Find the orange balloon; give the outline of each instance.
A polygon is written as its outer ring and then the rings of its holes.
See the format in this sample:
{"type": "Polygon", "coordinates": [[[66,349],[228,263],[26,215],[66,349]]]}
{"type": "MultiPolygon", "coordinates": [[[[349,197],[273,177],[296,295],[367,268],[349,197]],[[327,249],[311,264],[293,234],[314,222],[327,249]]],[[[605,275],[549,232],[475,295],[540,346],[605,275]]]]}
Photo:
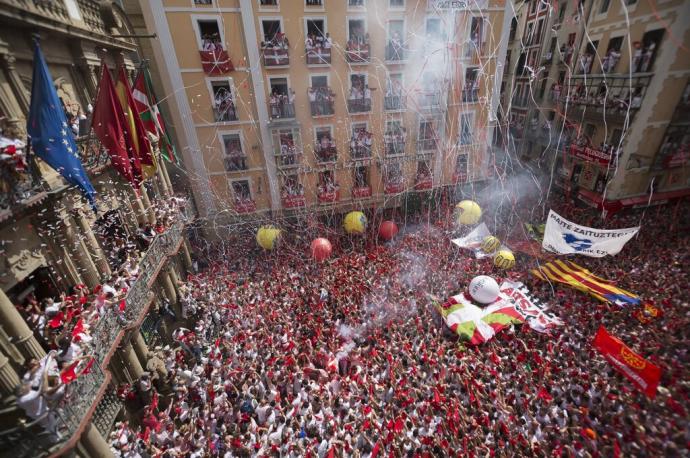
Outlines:
{"type": "Polygon", "coordinates": [[[399,230],[395,222],[391,221],[385,221],[380,224],[379,230],[379,237],[384,240],[389,241],[393,239],[397,234],[399,230]]]}

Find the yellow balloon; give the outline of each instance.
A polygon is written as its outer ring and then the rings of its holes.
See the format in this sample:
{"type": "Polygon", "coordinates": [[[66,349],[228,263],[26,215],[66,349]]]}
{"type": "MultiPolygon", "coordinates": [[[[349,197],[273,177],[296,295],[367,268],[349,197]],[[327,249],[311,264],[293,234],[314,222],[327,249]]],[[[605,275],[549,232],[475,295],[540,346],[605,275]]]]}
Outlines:
{"type": "Polygon", "coordinates": [[[456,205],[457,219],[458,223],[465,225],[474,225],[480,220],[482,213],[481,207],[475,202],[470,200],[463,200],[456,205]]]}
{"type": "Polygon", "coordinates": [[[505,250],[499,250],[494,257],[494,265],[499,268],[504,269],[511,269],[515,264],[515,258],[512,252],[505,250]]]}
{"type": "Polygon", "coordinates": [[[360,234],[364,232],[366,228],[367,222],[366,216],[362,212],[358,211],[352,211],[347,214],[344,220],[343,224],[345,231],[349,234],[354,234],[352,233],[360,234]]]}
{"type": "Polygon", "coordinates": [[[257,230],[256,238],[258,245],[267,250],[272,250],[275,246],[275,241],[279,238],[281,231],[273,226],[262,226],[257,230]]]}
{"type": "Polygon", "coordinates": [[[481,248],[484,252],[488,253],[492,253],[499,248],[501,243],[499,239],[494,236],[490,235],[482,240],[481,248]]]}

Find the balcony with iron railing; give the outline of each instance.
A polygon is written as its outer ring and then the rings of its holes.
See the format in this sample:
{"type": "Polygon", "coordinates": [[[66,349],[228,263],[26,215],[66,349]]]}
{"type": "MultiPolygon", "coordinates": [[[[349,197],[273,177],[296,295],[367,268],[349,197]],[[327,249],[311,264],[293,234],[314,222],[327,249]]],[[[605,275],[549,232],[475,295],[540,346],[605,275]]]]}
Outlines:
{"type": "Polygon", "coordinates": [[[386,95],[384,98],[384,109],[388,111],[392,111],[405,110],[406,108],[407,100],[406,96],[400,95],[386,95]]]}
{"type": "Polygon", "coordinates": [[[478,93],[479,95],[479,89],[474,83],[470,84],[462,90],[462,101],[466,103],[473,103],[478,102],[479,98],[478,93]]]}
{"type": "Polygon", "coordinates": [[[620,124],[632,120],[643,103],[647,88],[652,78],[652,74],[635,74],[631,75],[580,75],[569,77],[567,89],[560,90],[560,99],[569,116],[574,116],[601,122],[612,122],[620,124]]]}
{"type": "Polygon", "coordinates": [[[310,100],[310,108],[312,116],[330,116],[335,113],[334,104],[334,99],[335,95],[329,87],[317,87],[315,88],[309,88],[308,93],[307,93],[310,100]]]}
{"type": "Polygon", "coordinates": [[[347,45],[345,53],[346,53],[346,61],[349,63],[369,63],[370,59],[370,48],[369,43],[362,43],[352,42],[347,45]]]}
{"type": "Polygon", "coordinates": [[[435,89],[427,88],[421,90],[418,95],[417,100],[420,109],[435,109],[441,107],[442,95],[440,89],[435,89]]]}
{"type": "Polygon", "coordinates": [[[385,54],[385,60],[389,62],[395,62],[404,61],[406,57],[406,51],[402,45],[393,42],[389,42],[386,47],[385,54]]]}
{"type": "Polygon", "coordinates": [[[263,62],[265,67],[281,67],[288,66],[290,62],[289,56],[289,52],[287,47],[279,46],[263,46],[262,49],[263,62]]]}
{"type": "Polygon", "coordinates": [[[269,101],[269,105],[270,115],[272,120],[291,120],[295,118],[295,107],[294,103],[284,100],[282,97],[280,100],[274,101],[269,101]]]}
{"type": "Polygon", "coordinates": [[[355,186],[352,190],[352,197],[356,199],[367,198],[368,198],[372,196],[372,190],[370,186],[355,186]]]}
{"type": "Polygon", "coordinates": [[[371,98],[354,98],[352,99],[348,99],[348,112],[352,114],[355,113],[366,113],[371,111],[371,98]]]}
{"type": "Polygon", "coordinates": [[[220,104],[213,107],[214,121],[217,122],[233,122],[238,121],[237,113],[235,107],[234,103],[228,103],[224,104],[220,104]]]}
{"type": "Polygon", "coordinates": [[[302,163],[302,152],[300,151],[291,152],[279,153],[275,156],[276,158],[276,163],[279,168],[286,169],[295,168],[299,167],[302,163]]]}
{"type": "Polygon", "coordinates": [[[389,180],[385,182],[384,189],[385,194],[397,194],[402,193],[405,189],[405,185],[403,177],[397,177],[389,180]]]}
{"type": "Polygon", "coordinates": [[[372,155],[372,146],[358,145],[356,146],[350,146],[350,155],[351,159],[356,160],[360,160],[371,159],[372,155]]]}
{"type": "Polygon", "coordinates": [[[27,159],[23,150],[16,150],[12,155],[5,151],[0,158],[0,185],[2,189],[0,193],[0,220],[7,218],[14,212],[18,211],[39,201],[46,196],[45,186],[41,178],[37,165],[31,157],[27,159]]]}
{"type": "Polygon", "coordinates": [[[256,211],[256,204],[254,200],[250,197],[242,197],[236,196],[234,200],[234,208],[237,213],[243,214],[252,213],[256,211]]]}
{"type": "Polygon", "coordinates": [[[417,141],[417,152],[433,152],[437,150],[438,146],[436,138],[419,138],[417,141]]]}
{"type": "Polygon", "coordinates": [[[316,157],[317,163],[331,163],[337,161],[337,148],[334,146],[322,146],[317,143],[314,148],[314,153],[316,157]]]}
{"type": "Polygon", "coordinates": [[[68,384],[61,399],[40,418],[27,422],[20,421],[17,426],[0,432],[0,450],[12,450],[12,456],[16,458],[46,456],[57,451],[87,422],[92,421],[101,432],[107,432],[121,406],[104,386],[110,377],[101,370],[108,364],[107,357],[113,350],[118,337],[145,314],[152,298],[151,285],[169,257],[175,254],[182,242],[185,225],[191,220],[193,213],[191,201],[187,201],[174,222],[167,230],[154,238],[136,266],[139,274],[122,299],[123,306],[107,309],[92,326],[90,332],[91,339],[89,355],[93,357],[90,367],[68,384]],[[93,410],[94,415],[87,419],[87,414],[98,399],[99,403],[93,410]]]}
{"type": "Polygon", "coordinates": [[[418,174],[415,181],[415,190],[421,191],[422,190],[428,190],[433,188],[433,177],[429,174],[418,174]]]}
{"type": "Polygon", "coordinates": [[[340,198],[339,186],[336,184],[331,186],[324,186],[322,185],[318,187],[317,198],[318,196],[319,203],[326,204],[338,202],[340,198]]]}
{"type": "Polygon", "coordinates": [[[331,64],[331,48],[319,47],[314,48],[305,50],[306,56],[306,61],[307,65],[326,65],[331,64]]]}
{"type": "Polygon", "coordinates": [[[405,153],[405,141],[400,139],[392,139],[394,140],[384,141],[385,151],[385,156],[392,156],[401,155],[405,153]]]}

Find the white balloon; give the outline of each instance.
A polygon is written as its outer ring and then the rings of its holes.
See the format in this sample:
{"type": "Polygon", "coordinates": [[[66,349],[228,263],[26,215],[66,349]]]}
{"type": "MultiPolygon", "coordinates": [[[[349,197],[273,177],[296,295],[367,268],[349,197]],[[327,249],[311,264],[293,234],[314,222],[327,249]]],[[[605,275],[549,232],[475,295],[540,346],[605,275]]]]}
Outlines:
{"type": "Polygon", "coordinates": [[[481,275],[472,279],[469,285],[469,295],[476,301],[483,304],[489,304],[495,301],[499,295],[499,285],[492,277],[481,275]]]}

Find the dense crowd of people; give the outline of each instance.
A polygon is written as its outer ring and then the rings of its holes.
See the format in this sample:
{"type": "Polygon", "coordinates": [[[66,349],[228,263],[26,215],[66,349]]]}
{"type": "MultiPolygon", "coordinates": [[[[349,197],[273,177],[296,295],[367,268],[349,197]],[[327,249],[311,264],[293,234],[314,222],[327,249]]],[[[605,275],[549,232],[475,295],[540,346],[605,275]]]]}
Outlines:
{"type": "MultiPolygon", "coordinates": [[[[669,221],[672,208],[658,211],[653,224],[645,224],[639,237],[618,257],[582,260],[591,270],[636,292],[663,310],[663,317],[645,326],[631,316],[631,310],[597,302],[579,292],[537,281],[525,273],[534,262],[522,257],[523,266],[505,274],[494,271],[488,262],[478,261],[452,249],[449,240],[452,229],[445,222],[418,226],[389,245],[378,245],[372,237],[364,240],[333,239],[338,257],[319,266],[293,248],[308,241],[307,234],[291,233],[275,253],[259,253],[248,243],[236,240],[223,245],[201,273],[190,275],[184,284],[182,304],[191,326],[174,331],[175,345],[155,350],[151,373],[146,376],[141,417],[118,424],[110,439],[114,452],[123,456],[288,456],[293,457],[378,456],[681,456],[687,452],[690,436],[687,420],[687,304],[682,288],[687,283],[688,241],[660,223],[669,221]],[[484,346],[469,349],[455,343],[429,304],[465,288],[470,278],[480,272],[522,280],[567,323],[560,332],[547,336],[522,328],[504,332],[484,346]],[[654,401],[643,397],[591,348],[591,340],[600,323],[663,369],[662,387],[654,401]]],[[[614,219],[614,227],[635,225],[640,214],[614,219]]]]}
{"type": "MultiPolygon", "coordinates": [[[[382,244],[373,230],[360,237],[339,236],[336,229],[313,222],[301,230],[285,230],[274,252],[260,252],[248,235],[239,234],[212,247],[199,247],[196,268],[179,286],[178,324],[164,344],[150,349],[144,376],[119,390],[129,407],[108,438],[115,457],[339,457],[534,456],[563,457],[684,456],[690,448],[688,354],[688,307],[687,296],[690,224],[688,206],[680,204],[617,215],[603,222],[593,211],[570,206],[555,208],[559,213],[590,226],[616,228],[643,225],[639,235],[616,257],[576,259],[581,265],[637,294],[664,312],[658,319],[643,324],[632,315],[638,309],[603,303],[574,290],[540,281],[527,273],[540,261],[518,253],[518,267],[508,272],[495,270],[490,260],[477,260],[456,249],[449,240],[459,232],[448,212],[439,218],[424,214],[412,220],[393,242],[382,244]],[[479,347],[464,346],[443,324],[432,304],[465,289],[471,278],[479,274],[522,281],[566,323],[550,335],[536,333],[526,326],[511,328],[479,347]],[[600,324],[662,369],[662,380],[655,400],[643,396],[592,348],[591,341],[600,324]],[[315,263],[303,250],[315,235],[328,235],[335,253],[330,261],[315,263]]],[[[45,389],[45,399],[60,398],[60,377],[76,377],[89,361],[89,319],[78,326],[62,324],[69,341],[53,338],[55,351],[44,362],[31,361],[22,390],[45,389]]],[[[63,297],[56,309],[86,319],[119,302],[118,294],[137,272],[128,272],[92,293],[76,287],[71,309],[63,297]]],[[[55,300],[43,324],[50,328],[55,300]]],[[[531,218],[526,211],[519,216],[526,221],[531,218]]]]}

